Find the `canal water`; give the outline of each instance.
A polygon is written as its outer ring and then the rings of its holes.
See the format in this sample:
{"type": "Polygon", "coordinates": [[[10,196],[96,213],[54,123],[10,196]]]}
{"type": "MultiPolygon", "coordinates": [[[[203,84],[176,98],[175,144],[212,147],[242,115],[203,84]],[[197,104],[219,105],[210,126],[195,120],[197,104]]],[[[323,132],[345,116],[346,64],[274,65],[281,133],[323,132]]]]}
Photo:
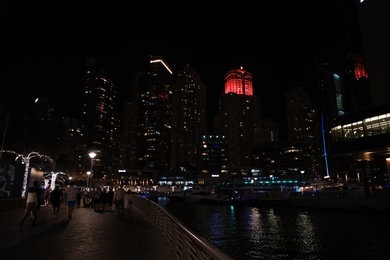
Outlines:
{"type": "Polygon", "coordinates": [[[390,214],[381,212],[362,212],[342,210],[300,208],[281,206],[254,207],[250,206],[210,205],[178,202],[174,202],[164,197],[159,197],[156,202],[179,220],[192,231],[206,239],[236,260],[265,259],[333,259],[390,259],[390,214]]]}

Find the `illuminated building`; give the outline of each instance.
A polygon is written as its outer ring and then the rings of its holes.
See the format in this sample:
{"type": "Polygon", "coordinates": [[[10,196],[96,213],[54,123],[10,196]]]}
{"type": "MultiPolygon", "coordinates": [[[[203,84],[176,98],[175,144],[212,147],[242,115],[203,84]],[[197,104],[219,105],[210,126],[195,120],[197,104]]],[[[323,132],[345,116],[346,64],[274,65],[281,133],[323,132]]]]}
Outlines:
{"type": "Polygon", "coordinates": [[[116,174],[118,170],[117,162],[118,152],[118,142],[117,138],[119,125],[117,101],[117,92],[116,87],[112,81],[108,78],[103,68],[103,63],[99,62],[97,58],[93,57],[87,59],[87,63],[85,77],[85,88],[83,94],[81,112],[79,121],[80,135],[77,145],[76,151],[78,160],[79,169],[85,172],[90,169],[91,160],[88,154],[93,150],[97,155],[93,162],[93,178],[102,178],[108,175],[116,174]]]}
{"type": "Polygon", "coordinates": [[[258,144],[256,142],[255,133],[260,133],[260,97],[253,95],[252,76],[250,72],[246,71],[242,68],[230,71],[225,74],[225,93],[220,96],[219,105],[218,117],[215,134],[220,134],[226,136],[228,165],[229,171],[249,172],[252,164],[253,152],[253,147],[258,144]]]}
{"type": "Polygon", "coordinates": [[[202,138],[201,149],[200,147],[201,154],[201,158],[200,167],[201,171],[199,181],[202,184],[216,183],[228,180],[230,180],[230,174],[228,170],[227,153],[227,146],[226,137],[222,135],[204,135],[202,138]]]}
{"type": "Polygon", "coordinates": [[[202,135],[206,133],[207,129],[206,112],[206,86],[201,82],[200,77],[197,71],[189,65],[185,65],[182,69],[177,72],[175,97],[173,102],[174,108],[174,129],[172,151],[173,155],[172,162],[173,169],[178,169],[179,166],[184,166],[196,168],[199,164],[200,151],[199,146],[201,142],[202,135]]]}
{"type": "Polygon", "coordinates": [[[231,93],[240,94],[248,96],[253,96],[252,75],[241,67],[239,68],[241,69],[233,70],[230,71],[226,74],[225,79],[225,94],[231,93]]]}
{"type": "MultiPolygon", "coordinates": [[[[320,124],[316,106],[311,101],[308,92],[303,91],[304,88],[298,87],[293,89],[285,95],[286,103],[288,137],[288,141],[293,142],[298,142],[302,143],[306,146],[307,154],[305,154],[303,161],[309,164],[305,165],[302,162],[302,168],[298,171],[304,170],[306,178],[320,175],[322,170],[320,166],[321,164],[321,151],[320,124]],[[310,161],[306,159],[310,157],[310,161]]],[[[292,162],[301,160],[301,157],[296,157],[292,162]]]]}
{"type": "Polygon", "coordinates": [[[130,170],[130,175],[138,178],[140,184],[151,184],[158,181],[158,174],[169,171],[172,167],[171,162],[172,155],[171,150],[172,143],[173,105],[173,71],[165,59],[160,56],[150,56],[149,65],[147,71],[141,71],[133,76],[131,81],[132,87],[131,114],[135,116],[131,120],[135,122],[129,129],[129,131],[135,133],[133,142],[135,145],[133,153],[134,157],[134,164],[130,170]]]}
{"type": "Polygon", "coordinates": [[[355,59],[353,75],[358,84],[357,91],[349,93],[351,97],[356,99],[359,105],[347,113],[332,119],[329,124],[332,156],[333,173],[348,182],[358,181],[363,183],[366,197],[370,197],[373,189],[389,188],[389,183],[390,133],[390,80],[388,73],[390,66],[388,62],[390,58],[390,37],[389,33],[390,27],[390,20],[388,14],[390,10],[390,2],[385,0],[364,0],[356,3],[358,11],[364,50],[364,58],[367,63],[368,73],[363,70],[362,59],[355,59]]]}

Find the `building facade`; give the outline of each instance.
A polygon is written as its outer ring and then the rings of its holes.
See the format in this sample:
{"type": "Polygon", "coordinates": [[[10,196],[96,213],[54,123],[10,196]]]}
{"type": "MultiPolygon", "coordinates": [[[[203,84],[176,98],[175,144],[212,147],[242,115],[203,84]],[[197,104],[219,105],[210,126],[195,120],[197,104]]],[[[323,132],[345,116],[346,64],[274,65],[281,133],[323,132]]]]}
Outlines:
{"type": "Polygon", "coordinates": [[[104,62],[99,60],[95,57],[91,57],[87,59],[85,78],[85,88],[83,93],[79,123],[80,133],[76,148],[78,171],[83,172],[92,171],[92,178],[103,179],[111,179],[118,173],[118,149],[120,124],[117,100],[117,92],[116,87],[104,71],[104,62]],[[89,155],[90,152],[96,152],[96,157],[92,159],[89,155]]]}
{"type": "Polygon", "coordinates": [[[260,97],[253,95],[252,77],[251,73],[241,68],[227,72],[225,76],[225,93],[220,95],[218,115],[218,123],[216,127],[216,134],[220,134],[226,136],[227,148],[227,158],[229,171],[234,172],[241,171],[250,172],[251,170],[253,155],[253,149],[256,145],[255,140],[260,141],[255,137],[255,133],[260,133],[261,124],[260,97]]]}

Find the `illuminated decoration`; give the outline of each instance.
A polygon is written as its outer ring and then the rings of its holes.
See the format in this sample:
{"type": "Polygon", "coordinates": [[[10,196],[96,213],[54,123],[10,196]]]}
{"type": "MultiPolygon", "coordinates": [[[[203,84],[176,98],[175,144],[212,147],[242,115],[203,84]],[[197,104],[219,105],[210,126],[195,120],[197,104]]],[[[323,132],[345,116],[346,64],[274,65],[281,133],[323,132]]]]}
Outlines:
{"type": "Polygon", "coordinates": [[[50,182],[50,188],[52,191],[55,187],[58,176],[59,175],[67,175],[66,173],[60,172],[52,172],[48,173],[45,173],[44,176],[44,185],[46,189],[49,185],[50,182]]]}
{"type": "Polygon", "coordinates": [[[49,181],[51,180],[47,179],[44,179],[44,186],[46,189],[49,185],[49,181]]]}
{"type": "Polygon", "coordinates": [[[225,77],[225,94],[232,93],[249,96],[253,96],[253,92],[252,77],[251,73],[248,72],[243,69],[243,67],[239,67],[241,68],[237,70],[232,70],[227,73],[225,77]]]}
{"type": "Polygon", "coordinates": [[[321,114],[321,126],[322,134],[323,152],[324,159],[326,171],[326,176],[329,176],[329,173],[328,160],[326,147],[325,130],[326,130],[325,127],[324,123],[325,119],[324,118],[324,114],[321,114]]]}
{"type": "Polygon", "coordinates": [[[52,159],[51,158],[45,155],[42,155],[37,152],[31,152],[26,156],[19,154],[14,151],[5,150],[1,152],[11,153],[16,155],[15,161],[21,160],[23,165],[24,163],[25,165],[25,169],[23,182],[22,193],[21,197],[25,198],[27,189],[27,183],[29,175],[30,161],[30,159],[35,157],[44,158],[48,159],[51,163],[52,159]]]}
{"type": "Polygon", "coordinates": [[[358,80],[362,78],[368,78],[368,75],[367,70],[364,64],[362,57],[358,56],[359,55],[354,55],[353,60],[354,58],[354,73],[356,80],[358,80]]]}
{"type": "Polygon", "coordinates": [[[163,64],[163,66],[171,73],[169,74],[173,74],[172,71],[163,60],[164,59],[153,59],[155,60],[150,60],[150,63],[159,63],[163,64]]]}
{"type": "Polygon", "coordinates": [[[51,175],[51,190],[54,190],[55,189],[55,185],[57,177],[59,174],[64,175],[64,173],[62,172],[52,172],[50,173],[51,175]]]}

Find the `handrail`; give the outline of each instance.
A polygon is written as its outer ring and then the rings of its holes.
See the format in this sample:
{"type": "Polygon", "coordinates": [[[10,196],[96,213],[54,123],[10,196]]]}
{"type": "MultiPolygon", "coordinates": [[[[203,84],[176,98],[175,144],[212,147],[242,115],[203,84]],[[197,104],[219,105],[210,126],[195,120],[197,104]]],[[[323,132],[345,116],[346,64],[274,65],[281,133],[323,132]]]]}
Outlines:
{"type": "Polygon", "coordinates": [[[149,217],[154,226],[167,240],[170,246],[169,251],[169,256],[174,256],[178,259],[209,260],[228,260],[233,259],[215,246],[203,238],[197,235],[182,224],[180,220],[173,216],[155,202],[140,196],[135,195],[133,198],[134,205],[142,211],[143,211],[145,215],[149,217]]]}

